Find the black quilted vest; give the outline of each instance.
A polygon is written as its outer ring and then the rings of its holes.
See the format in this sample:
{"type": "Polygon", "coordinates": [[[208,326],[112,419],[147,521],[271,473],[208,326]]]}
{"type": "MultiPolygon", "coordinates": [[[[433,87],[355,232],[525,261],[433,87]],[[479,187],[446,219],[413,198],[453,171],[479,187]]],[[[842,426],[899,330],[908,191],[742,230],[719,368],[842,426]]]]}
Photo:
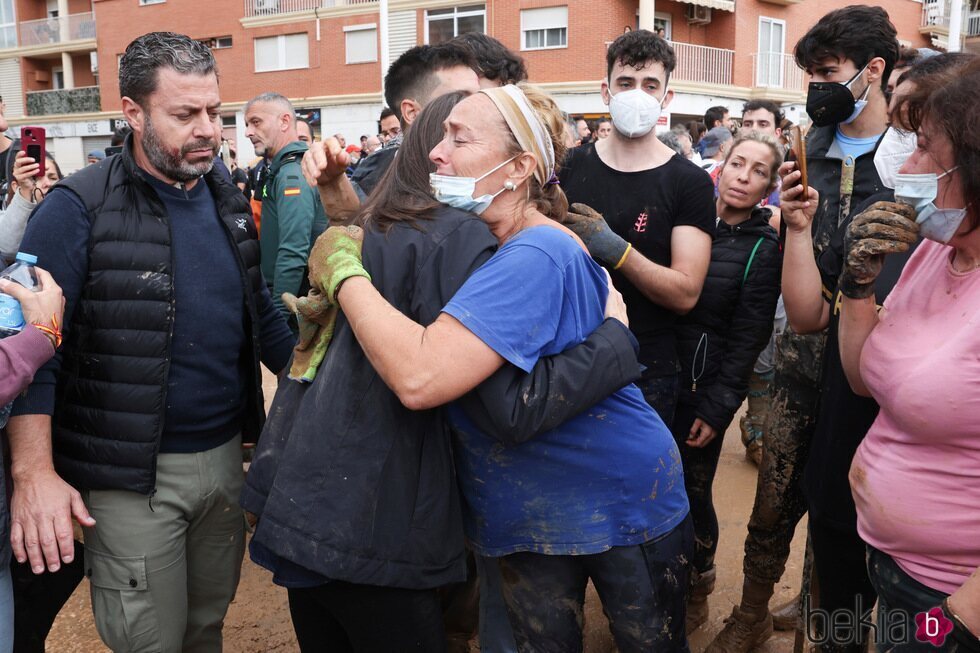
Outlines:
{"type": "MultiPolygon", "coordinates": [[[[53,425],[54,462],[60,475],[79,489],[122,489],[148,494],[154,490],[158,449],[163,430],[174,313],[173,265],[170,224],[163,203],[138,170],[132,156],[131,141],[120,154],[78,172],[59,183],[77,194],[86,208],[91,227],[88,248],[89,261],[86,280],[73,315],[66,340],[53,425]]],[[[249,207],[241,192],[214,169],[204,177],[230,241],[235,247],[246,307],[244,325],[249,347],[247,403],[242,433],[248,442],[256,439],[265,419],[259,358],[257,295],[262,291],[259,246],[249,207]]]]}

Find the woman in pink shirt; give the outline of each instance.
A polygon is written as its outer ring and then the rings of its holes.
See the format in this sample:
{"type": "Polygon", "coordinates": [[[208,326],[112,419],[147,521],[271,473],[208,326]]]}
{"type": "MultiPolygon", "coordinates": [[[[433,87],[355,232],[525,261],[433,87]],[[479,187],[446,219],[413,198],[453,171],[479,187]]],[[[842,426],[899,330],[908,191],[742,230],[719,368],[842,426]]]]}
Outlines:
{"type": "Polygon", "coordinates": [[[849,252],[840,284],[844,296],[840,326],[841,359],[850,384],[856,393],[875,397],[881,411],[853,459],[849,477],[857,509],[859,534],[869,545],[869,574],[879,596],[878,651],[889,651],[980,651],[980,400],[980,111],[980,60],[974,60],[950,83],[934,88],[924,85],[908,98],[910,126],[918,133],[918,147],[896,176],[895,196],[903,204],[877,203],[855,219],[848,231],[849,252]],[[926,238],[907,262],[901,277],[881,309],[874,304],[873,286],[885,254],[905,250],[920,235],[926,238]]]}

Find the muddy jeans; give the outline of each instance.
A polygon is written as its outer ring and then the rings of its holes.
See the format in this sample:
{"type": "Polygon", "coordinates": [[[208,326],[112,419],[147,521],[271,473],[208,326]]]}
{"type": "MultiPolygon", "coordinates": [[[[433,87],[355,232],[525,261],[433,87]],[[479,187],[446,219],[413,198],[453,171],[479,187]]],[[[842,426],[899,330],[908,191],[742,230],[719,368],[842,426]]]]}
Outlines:
{"type": "Polygon", "coordinates": [[[637,383],[647,403],[658,413],[665,425],[670,426],[673,421],[677,403],[679,385],[678,375],[643,378],[637,383]]]}
{"type": "Polygon", "coordinates": [[[755,500],[748,527],[743,568],[746,577],[759,582],[776,584],[783,574],[795,528],[807,509],[801,486],[801,480],[815,424],[820,393],[819,386],[825,335],[799,336],[788,329],[778,338],[772,399],[757,484],[755,500]]]}
{"type": "Polygon", "coordinates": [[[703,448],[689,446],[686,441],[696,416],[694,404],[678,403],[671,429],[682,459],[685,487],[689,501],[695,536],[695,548],[692,560],[693,569],[701,574],[714,567],[714,559],[718,544],[719,526],[712,496],[712,487],[718,464],[724,438],[724,429],[703,448]]]}
{"type": "Polygon", "coordinates": [[[619,651],[625,653],[656,651],[660,653],[689,653],[685,632],[685,603],[690,571],[689,564],[694,538],[691,520],[688,516],[683,522],[664,536],[640,545],[614,548],[602,553],[587,555],[546,555],[534,553],[517,553],[498,558],[503,584],[503,591],[519,651],[523,653],[573,653],[582,651],[583,608],[587,582],[591,579],[600,599],[619,651]]]}
{"type": "Polygon", "coordinates": [[[980,653],[980,644],[977,637],[956,626],[946,637],[940,649],[931,643],[917,641],[915,616],[939,606],[947,595],[923,585],[902,570],[890,556],[869,546],[867,562],[870,579],[878,595],[878,618],[876,640],[878,653],[932,653],[939,651],[946,653],[980,653]]]}

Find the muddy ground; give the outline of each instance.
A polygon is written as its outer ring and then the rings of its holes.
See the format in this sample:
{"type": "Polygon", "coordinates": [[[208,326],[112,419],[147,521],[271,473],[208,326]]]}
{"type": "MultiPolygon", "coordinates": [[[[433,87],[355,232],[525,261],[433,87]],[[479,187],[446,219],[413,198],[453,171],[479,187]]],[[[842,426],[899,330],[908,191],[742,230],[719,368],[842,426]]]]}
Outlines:
{"type": "MultiPolygon", "coordinates": [[[[736,421],[727,432],[714,490],[721,531],[717,561],[717,588],[710,601],[710,619],[691,638],[692,653],[703,651],[739,598],[744,539],[755,490],[756,468],[744,460],[736,421]]],[[[246,556],[236,600],[230,607],[225,624],[225,650],[231,653],[293,653],[298,651],[289,618],[285,591],[273,585],[267,572],[251,563],[246,556]]],[[[48,653],[102,653],[109,650],[101,644],[91,617],[88,582],[84,580],[58,618],[47,643],[48,653]]],[[[595,593],[590,589],[587,598],[585,633],[585,653],[612,653],[615,648],[595,593]]],[[[792,553],[784,579],[776,589],[773,605],[789,597],[799,588],[805,530],[805,521],[797,530],[792,553]]],[[[757,653],[788,653],[793,647],[792,633],[778,633],[757,653]]],[[[271,386],[267,383],[267,397],[272,397],[271,386]]],[[[473,650],[478,651],[475,641],[473,650]]]]}

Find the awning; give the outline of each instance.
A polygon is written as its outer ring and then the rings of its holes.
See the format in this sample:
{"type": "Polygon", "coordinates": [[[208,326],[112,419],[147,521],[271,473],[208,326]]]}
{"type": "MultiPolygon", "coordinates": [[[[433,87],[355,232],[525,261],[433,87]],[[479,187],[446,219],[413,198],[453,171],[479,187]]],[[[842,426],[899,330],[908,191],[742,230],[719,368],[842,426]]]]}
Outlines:
{"type": "Polygon", "coordinates": [[[685,3],[704,7],[732,12],[735,12],[735,0],[683,0],[685,3]]]}

